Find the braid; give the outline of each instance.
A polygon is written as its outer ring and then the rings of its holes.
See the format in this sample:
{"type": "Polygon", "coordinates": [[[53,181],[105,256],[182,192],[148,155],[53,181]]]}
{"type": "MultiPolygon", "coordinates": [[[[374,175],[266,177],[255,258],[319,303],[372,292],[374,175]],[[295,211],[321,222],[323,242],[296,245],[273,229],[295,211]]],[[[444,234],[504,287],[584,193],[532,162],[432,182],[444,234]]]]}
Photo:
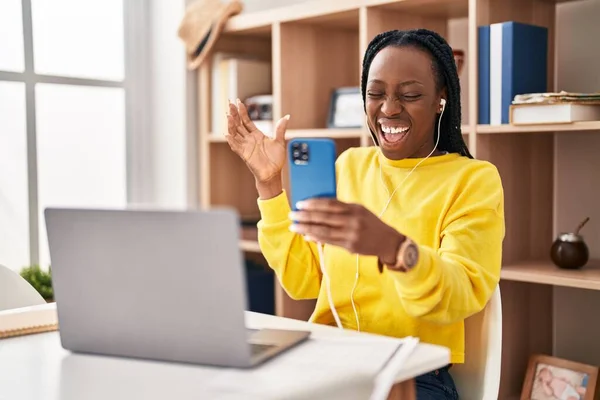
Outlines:
{"type": "MultiPolygon", "coordinates": [[[[428,52],[432,58],[432,69],[436,83],[436,89],[440,90],[445,87],[448,95],[445,109],[442,117],[438,149],[452,153],[457,153],[473,159],[463,139],[461,129],[461,112],[460,89],[458,74],[452,50],[443,37],[432,31],[424,29],[417,29],[407,31],[393,30],[381,33],[374,37],[368,47],[363,58],[361,82],[361,92],[366,113],[366,84],[371,63],[379,51],[388,46],[413,46],[428,52]]],[[[434,141],[437,140],[437,119],[436,121],[434,141]]],[[[373,134],[375,142],[377,138],[373,134]]]]}

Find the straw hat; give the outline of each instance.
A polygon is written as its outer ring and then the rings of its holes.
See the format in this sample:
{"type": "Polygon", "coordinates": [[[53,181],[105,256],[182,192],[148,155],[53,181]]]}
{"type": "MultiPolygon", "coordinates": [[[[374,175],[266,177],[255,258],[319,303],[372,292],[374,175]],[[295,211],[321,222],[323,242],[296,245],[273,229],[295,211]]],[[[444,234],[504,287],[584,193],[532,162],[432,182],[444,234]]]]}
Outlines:
{"type": "Polygon", "coordinates": [[[241,12],[243,7],[239,0],[231,0],[224,3],[220,0],[198,0],[189,5],[181,22],[178,31],[178,35],[183,41],[185,45],[188,63],[188,69],[196,69],[202,62],[215,44],[215,42],[229,18],[241,12]]]}

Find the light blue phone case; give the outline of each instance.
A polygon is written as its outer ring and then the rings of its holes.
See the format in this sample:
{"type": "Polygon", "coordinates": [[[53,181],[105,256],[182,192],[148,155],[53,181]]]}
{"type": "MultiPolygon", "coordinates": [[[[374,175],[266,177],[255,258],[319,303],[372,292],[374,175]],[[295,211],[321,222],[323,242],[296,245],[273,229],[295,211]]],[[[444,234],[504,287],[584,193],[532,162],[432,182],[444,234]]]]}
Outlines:
{"type": "Polygon", "coordinates": [[[333,140],[325,138],[297,138],[290,141],[288,145],[288,159],[292,209],[297,211],[296,204],[299,201],[319,197],[336,198],[336,171],[335,167],[336,153],[336,146],[333,140]]]}

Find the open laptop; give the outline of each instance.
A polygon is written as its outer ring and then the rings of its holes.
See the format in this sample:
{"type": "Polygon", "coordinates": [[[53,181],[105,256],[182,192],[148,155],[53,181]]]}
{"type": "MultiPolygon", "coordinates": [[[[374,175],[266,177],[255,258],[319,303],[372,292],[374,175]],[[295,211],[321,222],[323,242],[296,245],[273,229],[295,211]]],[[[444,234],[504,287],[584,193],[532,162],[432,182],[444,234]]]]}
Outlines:
{"type": "Polygon", "coordinates": [[[304,331],[280,330],[248,330],[245,324],[245,310],[247,306],[247,295],[242,253],[239,247],[239,221],[235,211],[226,209],[203,211],[90,210],[49,208],[45,210],[45,217],[62,347],[77,352],[240,368],[255,366],[306,340],[311,333],[304,331]]]}

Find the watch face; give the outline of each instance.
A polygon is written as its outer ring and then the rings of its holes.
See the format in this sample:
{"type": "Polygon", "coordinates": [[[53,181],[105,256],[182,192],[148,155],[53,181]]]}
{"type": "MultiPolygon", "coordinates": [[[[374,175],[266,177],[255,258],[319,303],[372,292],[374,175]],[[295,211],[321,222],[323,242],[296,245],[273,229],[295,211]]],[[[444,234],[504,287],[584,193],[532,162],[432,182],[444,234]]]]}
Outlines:
{"type": "Polygon", "coordinates": [[[405,250],[404,255],[404,265],[408,268],[414,267],[416,264],[418,260],[418,251],[417,246],[411,243],[405,250]]]}

